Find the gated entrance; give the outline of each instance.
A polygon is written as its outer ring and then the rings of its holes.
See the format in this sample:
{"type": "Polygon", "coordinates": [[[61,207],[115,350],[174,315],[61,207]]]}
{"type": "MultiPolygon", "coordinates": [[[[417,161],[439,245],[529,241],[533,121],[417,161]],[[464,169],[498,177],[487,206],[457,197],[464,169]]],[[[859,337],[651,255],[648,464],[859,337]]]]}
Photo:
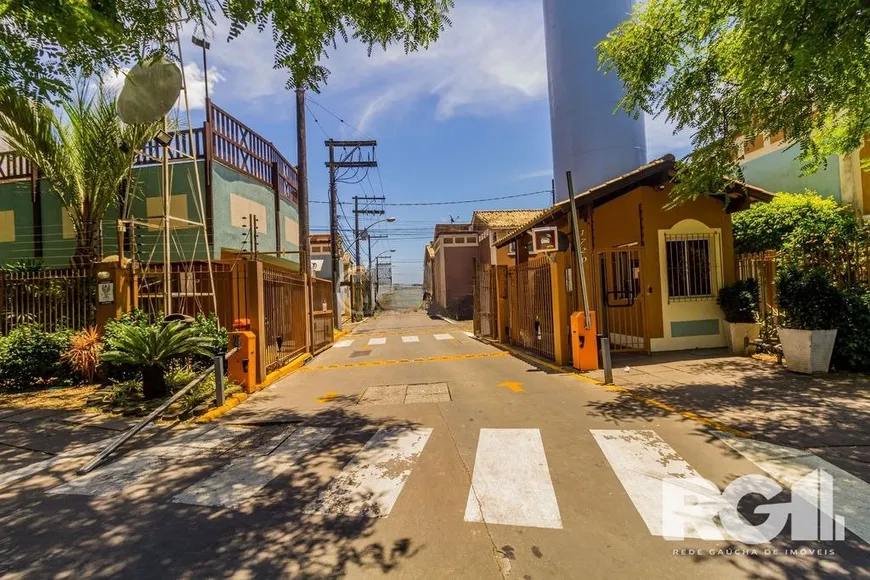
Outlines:
{"type": "Polygon", "coordinates": [[[648,351],[649,340],[645,314],[646,310],[641,249],[637,247],[617,248],[596,251],[597,263],[595,290],[598,313],[607,313],[599,321],[599,332],[609,336],[612,351],[648,351]]]}
{"type": "Polygon", "coordinates": [[[555,343],[553,323],[553,297],[550,264],[545,255],[508,269],[508,286],[510,311],[509,332],[511,343],[539,354],[550,359],[555,359],[555,343]]]}

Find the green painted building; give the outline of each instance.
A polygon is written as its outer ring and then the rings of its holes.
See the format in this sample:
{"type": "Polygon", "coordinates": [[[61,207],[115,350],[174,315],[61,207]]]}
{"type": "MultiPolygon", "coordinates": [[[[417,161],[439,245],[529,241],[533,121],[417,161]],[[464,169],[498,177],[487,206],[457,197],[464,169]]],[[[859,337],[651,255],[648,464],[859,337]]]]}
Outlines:
{"type": "MultiPolygon", "coordinates": [[[[169,165],[171,188],[170,213],[172,219],[170,253],[172,261],[206,259],[209,247],[213,258],[225,258],[256,249],[261,253],[286,260],[290,268],[298,270],[299,232],[296,170],[273,145],[217,107],[208,102],[208,121],[200,128],[175,135],[169,147],[172,160],[169,165]],[[192,224],[205,222],[206,229],[192,224]]],[[[48,268],[68,267],[75,248],[75,232],[70,219],[52,191],[50,183],[33,171],[27,161],[7,152],[0,154],[0,264],[32,259],[41,260],[48,268]]],[[[136,161],[132,173],[132,202],[128,218],[136,220],[134,242],[128,236],[124,242],[124,255],[129,258],[134,250],[139,261],[163,262],[161,168],[153,159],[162,155],[162,146],[154,141],[136,161]]],[[[118,211],[116,207],[102,220],[99,253],[104,259],[118,255],[118,211]]]]}

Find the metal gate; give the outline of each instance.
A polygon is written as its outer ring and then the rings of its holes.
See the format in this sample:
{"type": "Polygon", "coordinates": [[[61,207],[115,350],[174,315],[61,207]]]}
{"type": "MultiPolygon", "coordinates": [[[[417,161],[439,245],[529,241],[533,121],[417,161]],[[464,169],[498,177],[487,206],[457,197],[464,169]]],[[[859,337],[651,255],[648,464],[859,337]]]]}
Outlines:
{"type": "Polygon", "coordinates": [[[495,268],[489,264],[482,264],[475,270],[474,291],[474,314],[475,330],[482,336],[493,338],[497,335],[496,321],[495,268]]]}
{"type": "Polygon", "coordinates": [[[601,250],[597,252],[597,271],[596,296],[599,313],[607,313],[598,322],[600,332],[609,336],[612,350],[617,351],[648,351],[648,331],[645,316],[645,296],[643,278],[642,257],[640,247],[601,250]]]}
{"type": "Polygon", "coordinates": [[[306,351],[306,316],[305,303],[306,283],[302,275],[264,265],[263,272],[264,322],[266,339],[265,344],[266,371],[270,372],[279,368],[306,351]]]}
{"type": "Polygon", "coordinates": [[[509,314],[509,332],[511,343],[551,359],[555,359],[555,352],[553,318],[553,297],[550,264],[547,258],[543,256],[508,269],[509,314]]]}

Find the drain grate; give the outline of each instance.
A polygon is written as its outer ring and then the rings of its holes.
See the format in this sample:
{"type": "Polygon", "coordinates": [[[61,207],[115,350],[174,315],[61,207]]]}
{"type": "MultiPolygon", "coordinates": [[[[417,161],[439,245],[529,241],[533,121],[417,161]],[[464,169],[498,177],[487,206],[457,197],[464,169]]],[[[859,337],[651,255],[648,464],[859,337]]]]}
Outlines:
{"type": "Polygon", "coordinates": [[[370,387],[364,391],[357,403],[358,406],[396,405],[407,404],[450,402],[452,400],[447,382],[433,383],[402,385],[391,385],[370,387]]]}

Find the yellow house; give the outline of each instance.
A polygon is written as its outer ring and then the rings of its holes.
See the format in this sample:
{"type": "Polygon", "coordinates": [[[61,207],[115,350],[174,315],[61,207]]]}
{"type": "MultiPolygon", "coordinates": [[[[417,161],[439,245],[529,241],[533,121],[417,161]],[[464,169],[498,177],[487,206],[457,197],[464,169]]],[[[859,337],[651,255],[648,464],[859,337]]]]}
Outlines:
{"type": "MultiPolygon", "coordinates": [[[[609,335],[613,350],[650,352],[726,346],[723,314],[715,302],[718,290],[736,278],[730,213],[746,208],[753,201],[769,201],[773,194],[735,182],[726,196],[704,196],[668,210],[675,158],[671,154],[575,196],[590,310],[596,311],[599,334],[609,335]]],[[[564,201],[500,238],[494,244],[496,248],[516,247],[516,266],[506,267],[503,275],[497,275],[498,294],[506,304],[499,307],[501,338],[536,352],[563,365],[570,361],[570,315],[583,309],[583,298],[575,266],[570,202],[564,201]]]]}

